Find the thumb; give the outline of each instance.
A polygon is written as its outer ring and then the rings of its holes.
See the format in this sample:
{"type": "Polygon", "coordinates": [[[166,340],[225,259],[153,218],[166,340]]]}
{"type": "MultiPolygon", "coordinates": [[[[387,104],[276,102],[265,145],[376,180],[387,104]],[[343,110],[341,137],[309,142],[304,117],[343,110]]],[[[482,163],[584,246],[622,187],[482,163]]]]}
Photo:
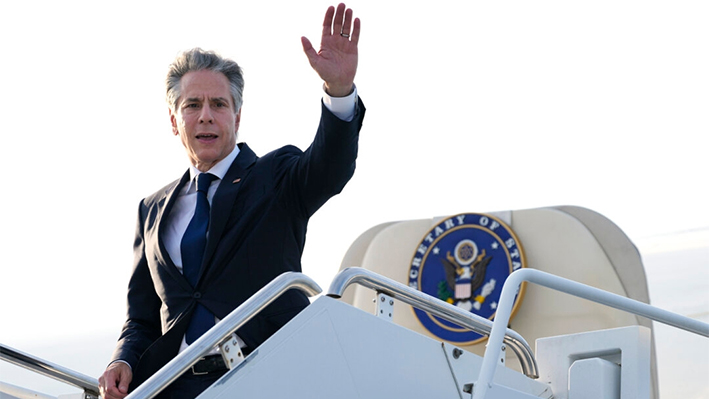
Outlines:
{"type": "Polygon", "coordinates": [[[120,382],[122,383],[118,386],[119,391],[122,393],[127,393],[128,391],[128,384],[124,382],[120,382]]]}
{"type": "Polygon", "coordinates": [[[312,66],[312,64],[313,64],[316,57],[317,57],[317,53],[313,47],[311,43],[305,36],[301,37],[301,41],[305,55],[307,56],[312,66]]]}
{"type": "Polygon", "coordinates": [[[132,379],[132,373],[129,371],[123,371],[119,376],[119,381],[118,390],[122,393],[126,394],[128,391],[128,386],[132,379]]]}

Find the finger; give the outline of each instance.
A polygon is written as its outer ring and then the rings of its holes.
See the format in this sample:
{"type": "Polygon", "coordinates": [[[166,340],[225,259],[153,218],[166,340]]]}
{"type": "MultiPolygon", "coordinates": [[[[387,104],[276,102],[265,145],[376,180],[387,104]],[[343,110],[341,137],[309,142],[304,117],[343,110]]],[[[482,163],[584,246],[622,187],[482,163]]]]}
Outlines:
{"type": "Polygon", "coordinates": [[[360,20],[359,18],[355,18],[352,31],[350,35],[350,41],[356,45],[357,45],[359,40],[360,34],[360,20]]]}
{"type": "Polygon", "coordinates": [[[126,365],[126,367],[122,367],[120,370],[119,380],[117,385],[121,395],[125,397],[128,393],[129,385],[132,380],[132,371],[129,366],[126,365]]]}
{"type": "Polygon", "coordinates": [[[345,12],[345,3],[340,3],[337,8],[337,10],[335,14],[333,23],[332,28],[332,35],[339,35],[342,31],[343,23],[345,12]]]}
{"type": "Polygon", "coordinates": [[[361,23],[359,18],[355,18],[353,23],[353,27],[352,32],[350,35],[350,40],[356,45],[357,45],[359,40],[360,34],[360,29],[361,23]]]}
{"type": "Polygon", "coordinates": [[[122,399],[126,397],[127,395],[127,390],[123,391],[117,387],[109,387],[104,393],[103,398],[106,399],[122,399]]]}
{"type": "Polygon", "coordinates": [[[304,37],[301,37],[301,43],[303,47],[303,49],[306,54],[312,50],[314,50],[312,45],[310,41],[306,37],[302,36],[304,37]]]}
{"type": "Polygon", "coordinates": [[[301,41],[303,48],[303,50],[309,61],[312,66],[314,62],[317,57],[317,53],[313,47],[310,41],[305,37],[301,37],[301,41]]]}
{"type": "Polygon", "coordinates": [[[109,370],[99,379],[100,385],[100,392],[102,397],[106,399],[117,399],[118,390],[116,386],[117,382],[115,373],[111,370],[109,370]]]}
{"type": "Polygon", "coordinates": [[[103,399],[121,399],[126,398],[127,394],[119,392],[116,388],[112,388],[114,389],[109,389],[103,397],[103,399]]]}
{"type": "Polygon", "coordinates": [[[353,12],[351,9],[347,9],[344,14],[344,22],[342,26],[341,33],[347,37],[349,37],[351,30],[352,18],[353,12]]]}
{"type": "Polygon", "coordinates": [[[332,35],[332,27],[333,17],[335,13],[335,8],[331,5],[327,10],[325,16],[323,24],[323,30],[322,34],[324,38],[326,36],[332,35]]]}
{"type": "Polygon", "coordinates": [[[106,386],[103,374],[98,380],[99,384],[99,392],[102,397],[105,397],[106,395],[106,386]]]}
{"type": "Polygon", "coordinates": [[[132,379],[132,375],[128,375],[130,374],[126,372],[122,373],[119,378],[118,389],[118,390],[123,396],[127,395],[130,381],[132,379]]]}
{"type": "Polygon", "coordinates": [[[104,394],[103,398],[106,399],[121,399],[126,395],[121,395],[118,390],[114,387],[115,388],[109,388],[104,394]]]}

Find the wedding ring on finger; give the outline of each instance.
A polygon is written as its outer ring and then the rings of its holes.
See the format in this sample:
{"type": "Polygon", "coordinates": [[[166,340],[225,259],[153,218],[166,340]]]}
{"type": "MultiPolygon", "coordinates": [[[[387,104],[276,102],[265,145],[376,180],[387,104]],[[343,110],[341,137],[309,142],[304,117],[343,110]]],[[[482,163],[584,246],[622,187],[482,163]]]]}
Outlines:
{"type": "Polygon", "coordinates": [[[339,34],[343,37],[348,38],[351,36],[349,34],[345,33],[341,33],[339,34]]]}

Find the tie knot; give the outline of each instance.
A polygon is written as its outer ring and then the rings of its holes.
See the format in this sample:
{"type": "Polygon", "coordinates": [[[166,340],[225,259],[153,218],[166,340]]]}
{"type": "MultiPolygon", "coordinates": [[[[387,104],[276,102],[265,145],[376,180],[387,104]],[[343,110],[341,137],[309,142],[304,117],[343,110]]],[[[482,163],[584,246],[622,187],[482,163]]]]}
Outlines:
{"type": "Polygon", "coordinates": [[[200,173],[197,177],[197,191],[200,192],[207,194],[209,187],[211,183],[216,177],[215,175],[207,173],[200,173]]]}

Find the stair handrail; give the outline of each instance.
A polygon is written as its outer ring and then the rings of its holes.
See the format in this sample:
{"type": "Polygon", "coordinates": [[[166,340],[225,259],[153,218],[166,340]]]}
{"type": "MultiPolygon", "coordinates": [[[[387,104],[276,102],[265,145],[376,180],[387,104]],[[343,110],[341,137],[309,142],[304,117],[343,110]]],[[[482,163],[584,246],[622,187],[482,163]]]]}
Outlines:
{"type": "Polygon", "coordinates": [[[6,345],[0,344],[0,359],[15,365],[54,379],[81,389],[87,394],[97,397],[99,396],[98,380],[94,378],[70,369],[50,362],[40,358],[20,351],[6,345]]]}
{"type": "Polygon", "coordinates": [[[279,275],[253,295],[174,358],[129,394],[125,399],[150,399],[159,393],[211,351],[216,346],[230,338],[232,333],[242,326],[286,291],[290,289],[298,289],[310,296],[314,296],[323,291],[311,278],[301,273],[295,272],[286,272],[279,275]]]}
{"type": "Polygon", "coordinates": [[[652,306],[648,304],[557,276],[535,269],[526,268],[515,271],[509,275],[503,286],[492,330],[490,335],[477,381],[473,385],[473,399],[484,399],[488,391],[492,386],[492,381],[500,354],[500,346],[503,340],[506,327],[510,319],[516,293],[520,286],[525,281],[621,310],[688,331],[702,336],[709,337],[709,324],[684,316],[652,306]]]}
{"type": "MultiPolygon", "coordinates": [[[[457,307],[413,288],[364,268],[358,267],[349,267],[338,273],[332,281],[328,290],[327,295],[334,298],[340,298],[348,286],[355,284],[383,293],[419,309],[456,324],[469,329],[481,335],[489,336],[492,330],[493,322],[487,319],[457,307]]],[[[506,328],[503,332],[504,341],[515,353],[520,363],[523,373],[534,380],[539,377],[538,367],[531,348],[521,335],[511,329],[506,328]]],[[[502,340],[500,340],[498,350],[502,347],[502,340]]]]}

